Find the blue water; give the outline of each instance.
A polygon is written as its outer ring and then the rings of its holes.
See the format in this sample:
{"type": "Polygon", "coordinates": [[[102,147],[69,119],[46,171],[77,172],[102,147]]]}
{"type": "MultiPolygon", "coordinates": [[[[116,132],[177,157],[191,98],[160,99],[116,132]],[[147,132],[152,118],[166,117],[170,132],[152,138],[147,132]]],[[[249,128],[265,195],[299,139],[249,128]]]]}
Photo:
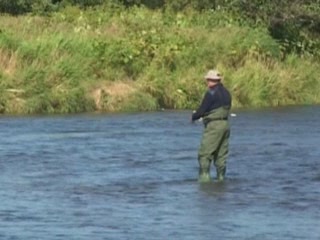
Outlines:
{"type": "MultiPolygon", "coordinates": [[[[82,240],[119,239],[162,239],[205,240],[213,239],[292,240],[320,240],[320,124],[320,107],[294,107],[275,109],[237,111],[237,117],[231,119],[232,131],[228,164],[227,180],[223,183],[198,184],[196,180],[198,171],[197,152],[202,132],[201,122],[191,125],[189,121],[189,112],[165,112],[115,115],[101,114],[65,116],[0,117],[0,239],[82,240]]],[[[216,176],[213,168],[212,177],[216,176]]]]}

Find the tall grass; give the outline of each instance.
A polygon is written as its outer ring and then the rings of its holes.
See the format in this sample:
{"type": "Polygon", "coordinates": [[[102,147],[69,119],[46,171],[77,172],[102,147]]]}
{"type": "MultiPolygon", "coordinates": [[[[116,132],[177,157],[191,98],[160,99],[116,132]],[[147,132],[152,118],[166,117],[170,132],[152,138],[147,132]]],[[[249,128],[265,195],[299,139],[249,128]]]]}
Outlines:
{"type": "Polygon", "coordinates": [[[203,76],[208,69],[217,67],[223,72],[225,85],[232,91],[235,106],[274,106],[294,104],[320,104],[320,97],[317,92],[320,86],[319,63],[311,56],[283,55],[281,47],[268,33],[265,27],[252,28],[244,21],[225,12],[204,12],[200,14],[193,11],[177,13],[153,11],[142,8],[118,9],[114,12],[110,9],[95,10],[91,9],[84,11],[74,7],[69,7],[48,17],[28,16],[13,17],[0,16],[0,113],[68,113],[99,110],[104,111],[124,111],[154,110],[160,108],[195,108],[200,101],[204,90],[203,76]]]}

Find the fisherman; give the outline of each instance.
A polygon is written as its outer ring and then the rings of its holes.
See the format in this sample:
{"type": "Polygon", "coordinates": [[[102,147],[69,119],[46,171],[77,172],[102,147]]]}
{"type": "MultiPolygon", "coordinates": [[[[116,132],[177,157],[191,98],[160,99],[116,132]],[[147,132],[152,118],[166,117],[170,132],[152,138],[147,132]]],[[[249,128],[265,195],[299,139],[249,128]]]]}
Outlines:
{"type": "Polygon", "coordinates": [[[216,70],[210,70],[205,77],[206,82],[208,89],[198,109],[193,113],[191,121],[193,122],[201,118],[202,118],[204,126],[204,132],[198,154],[199,168],[199,182],[211,182],[210,171],[212,161],[216,167],[217,179],[219,181],[224,181],[226,170],[226,162],[228,153],[228,149],[230,130],[228,118],[231,107],[232,101],[229,91],[225,88],[221,82],[222,78],[221,74],[216,70]]]}

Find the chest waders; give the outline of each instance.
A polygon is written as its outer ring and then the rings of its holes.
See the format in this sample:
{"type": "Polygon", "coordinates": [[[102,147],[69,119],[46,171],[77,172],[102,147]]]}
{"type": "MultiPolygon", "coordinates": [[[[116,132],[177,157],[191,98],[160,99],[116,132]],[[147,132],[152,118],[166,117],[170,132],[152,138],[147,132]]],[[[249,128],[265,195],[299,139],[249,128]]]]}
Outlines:
{"type": "Polygon", "coordinates": [[[226,170],[226,163],[228,152],[229,143],[230,129],[228,119],[230,108],[228,107],[222,107],[213,110],[203,118],[204,130],[198,154],[199,168],[199,182],[210,182],[211,180],[210,174],[211,162],[215,165],[217,176],[217,181],[223,181],[225,176],[226,170]]]}

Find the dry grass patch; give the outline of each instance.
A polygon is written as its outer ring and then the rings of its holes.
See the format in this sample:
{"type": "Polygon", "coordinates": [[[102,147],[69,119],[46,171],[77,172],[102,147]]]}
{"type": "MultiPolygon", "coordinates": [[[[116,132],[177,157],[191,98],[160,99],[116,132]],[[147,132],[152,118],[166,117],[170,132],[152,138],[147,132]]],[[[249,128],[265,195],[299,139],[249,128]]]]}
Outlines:
{"type": "Polygon", "coordinates": [[[13,76],[16,72],[18,63],[18,61],[16,53],[3,49],[0,48],[0,71],[5,74],[9,76],[13,76]]]}
{"type": "Polygon", "coordinates": [[[102,111],[115,111],[119,110],[119,106],[131,95],[137,91],[136,87],[134,87],[132,83],[126,82],[115,82],[113,83],[108,83],[102,84],[93,90],[91,94],[96,106],[96,109],[102,111]]]}

